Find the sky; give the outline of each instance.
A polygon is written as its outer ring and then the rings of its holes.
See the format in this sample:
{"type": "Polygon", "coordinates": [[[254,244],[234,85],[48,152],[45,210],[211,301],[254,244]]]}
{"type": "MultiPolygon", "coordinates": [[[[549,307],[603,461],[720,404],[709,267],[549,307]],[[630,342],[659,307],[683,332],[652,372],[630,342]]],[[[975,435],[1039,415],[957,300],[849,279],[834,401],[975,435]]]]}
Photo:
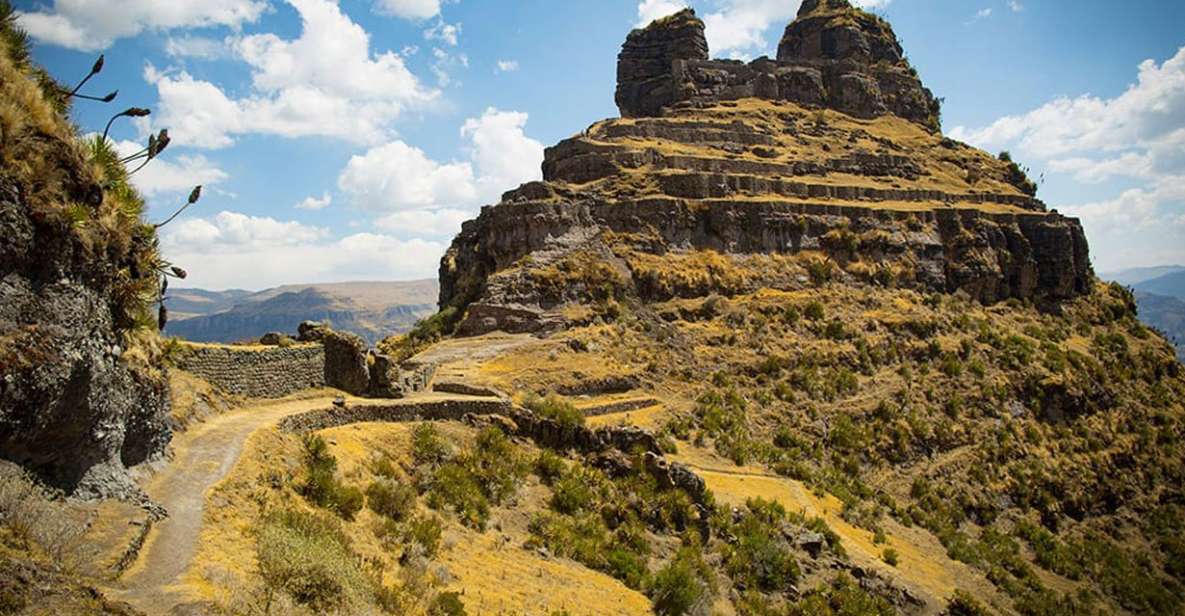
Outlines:
{"type": "MultiPolygon", "coordinates": [[[[201,201],[160,231],[165,256],[191,272],[185,286],[258,290],[281,284],[436,277],[440,257],[463,222],[523,182],[539,179],[544,148],[618,113],[613,102],[617,53],[630,29],[689,5],[704,19],[713,56],[745,59],[774,54],[782,31],[797,11],[799,0],[139,0],[14,0],[20,23],[35,40],[34,56],[63,83],[81,79],[101,52],[106,66],[83,90],[98,95],[118,88],[120,97],[110,105],[79,102],[73,120],[85,131],[100,131],[112,115],[132,105],[152,109],[150,117],[116,120],[111,133],[122,151],[134,152],[163,127],[173,140],[164,154],[134,176],[155,222],[171,215],[197,183],[205,186],[201,201]]],[[[889,19],[924,83],[945,100],[942,123],[947,134],[995,153],[1007,149],[1041,181],[1039,196],[1060,213],[1082,218],[1097,271],[1185,262],[1185,27],[1185,1],[1164,0],[863,0],[863,6],[889,19]]]]}

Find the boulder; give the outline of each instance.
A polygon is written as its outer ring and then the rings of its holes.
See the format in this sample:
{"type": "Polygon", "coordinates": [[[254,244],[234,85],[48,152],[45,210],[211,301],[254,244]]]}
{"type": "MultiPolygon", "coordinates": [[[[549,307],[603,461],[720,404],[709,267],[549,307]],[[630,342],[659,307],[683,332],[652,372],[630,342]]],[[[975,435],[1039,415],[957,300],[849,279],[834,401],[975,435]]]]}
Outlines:
{"type": "Polygon", "coordinates": [[[325,333],[329,329],[327,325],[321,322],[315,321],[304,321],[298,325],[298,335],[297,339],[302,342],[317,342],[321,341],[325,333]]]}
{"type": "Polygon", "coordinates": [[[372,353],[371,361],[369,367],[369,392],[371,396],[383,398],[401,398],[404,394],[400,382],[400,372],[399,365],[390,356],[380,353],[372,353]]]}
{"type": "Polygon", "coordinates": [[[366,395],[370,387],[370,375],[367,358],[368,348],[362,338],[352,333],[340,332],[325,328],[321,330],[322,334],[321,340],[325,350],[325,379],[327,386],[334,387],[355,395],[366,395]]]}
{"type": "Polygon", "coordinates": [[[278,332],[270,332],[263,335],[259,340],[259,344],[270,346],[280,346],[286,336],[278,332]]]}

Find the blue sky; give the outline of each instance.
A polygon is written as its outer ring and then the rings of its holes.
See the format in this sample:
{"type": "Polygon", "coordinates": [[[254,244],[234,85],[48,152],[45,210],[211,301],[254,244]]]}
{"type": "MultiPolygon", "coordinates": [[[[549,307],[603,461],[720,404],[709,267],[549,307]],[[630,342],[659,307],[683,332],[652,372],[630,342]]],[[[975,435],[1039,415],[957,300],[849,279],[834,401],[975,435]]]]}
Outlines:
{"type": "MultiPolygon", "coordinates": [[[[744,59],[773,54],[782,30],[798,9],[796,0],[206,0],[15,0],[22,24],[36,39],[35,55],[57,78],[68,82],[84,75],[99,52],[106,55],[106,68],[86,89],[97,94],[119,88],[119,100],[111,105],[78,104],[74,119],[85,129],[101,129],[111,114],[131,105],[151,107],[153,115],[139,122],[120,120],[112,134],[130,152],[152,132],[167,127],[174,140],[165,154],[136,176],[154,219],[164,219],[196,183],[207,187],[200,203],[161,232],[168,257],[190,270],[192,287],[257,289],[287,283],[434,277],[440,256],[462,222],[521,182],[538,178],[543,148],[617,112],[613,100],[616,53],[630,28],[689,4],[706,20],[713,56],[744,59]]],[[[1185,27],[1185,1],[865,0],[865,6],[889,18],[927,86],[944,99],[944,129],[951,135],[994,152],[1007,149],[1045,180],[1039,195],[1054,209],[1083,218],[1098,270],[1185,262],[1185,27]]]]}

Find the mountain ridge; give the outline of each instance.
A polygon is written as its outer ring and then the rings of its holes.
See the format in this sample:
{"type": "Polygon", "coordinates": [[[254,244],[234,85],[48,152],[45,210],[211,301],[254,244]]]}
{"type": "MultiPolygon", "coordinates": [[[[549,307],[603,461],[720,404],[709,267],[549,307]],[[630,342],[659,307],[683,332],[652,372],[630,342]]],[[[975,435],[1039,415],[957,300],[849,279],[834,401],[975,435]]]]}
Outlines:
{"type": "Polygon", "coordinates": [[[170,306],[177,310],[186,310],[168,324],[165,333],[198,342],[233,342],[257,339],[268,332],[293,333],[299,323],[309,320],[325,322],[335,328],[357,334],[372,344],[385,337],[409,330],[417,321],[433,312],[438,286],[434,280],[408,281],[361,281],[334,283],[285,285],[252,293],[238,290],[212,292],[199,289],[173,289],[170,294],[170,306]],[[203,313],[196,311],[203,308],[211,311],[203,313]]]}

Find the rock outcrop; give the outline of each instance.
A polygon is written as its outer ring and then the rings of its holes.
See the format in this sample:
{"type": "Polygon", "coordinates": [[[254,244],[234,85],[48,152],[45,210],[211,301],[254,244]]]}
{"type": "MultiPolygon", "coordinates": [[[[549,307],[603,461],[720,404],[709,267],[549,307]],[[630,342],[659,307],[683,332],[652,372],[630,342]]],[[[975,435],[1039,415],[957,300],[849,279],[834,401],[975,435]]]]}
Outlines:
{"type": "Polygon", "coordinates": [[[831,108],[859,118],[871,118],[890,113],[939,131],[940,105],[909,64],[889,24],[881,18],[852,7],[846,0],[804,1],[796,20],[787,27],[775,60],[763,57],[749,63],[726,60],[709,60],[703,23],[688,9],[631,33],[619,57],[617,103],[623,117],[659,116],[671,107],[701,107],[724,101],[755,98],[831,108]]]}
{"type": "Polygon", "coordinates": [[[340,332],[326,328],[322,332],[321,342],[324,347],[324,378],[326,385],[337,388],[355,395],[366,395],[370,389],[370,369],[368,365],[368,346],[359,336],[346,332],[340,332]]]}
{"type": "Polygon", "coordinates": [[[616,101],[624,117],[658,115],[662,108],[675,102],[678,96],[677,85],[672,76],[672,66],[681,66],[683,61],[696,60],[706,61],[709,57],[703,22],[696,18],[694,11],[687,9],[656,22],[653,26],[631,32],[618,58],[616,101]]]}
{"type": "MultiPolygon", "coordinates": [[[[131,353],[128,347],[134,324],[128,321],[127,289],[155,273],[138,269],[148,243],[111,243],[104,252],[95,251],[96,237],[83,237],[65,220],[45,211],[57,204],[36,202],[43,197],[5,168],[0,171],[0,456],[26,467],[48,483],[80,497],[113,495],[127,497],[138,494],[125,470],[162,453],[171,436],[167,421],[169,402],[165,375],[152,359],[151,341],[131,353]]],[[[103,192],[73,144],[42,135],[43,147],[55,151],[52,161],[31,162],[46,185],[63,182],[61,197],[92,213],[108,206],[103,192]]]]}
{"type": "Polygon", "coordinates": [[[572,322],[571,306],[584,305],[586,318],[612,311],[614,302],[745,293],[764,287],[788,290],[837,282],[905,287],[938,292],[964,292],[984,303],[1013,298],[1053,303],[1087,292],[1093,280],[1086,240],[1079,221],[1061,216],[1030,195],[1014,165],[937,133],[935,100],[908,65],[888,23],[839,0],[807,1],[781,41],[778,60],[761,59],[749,64],[706,60],[702,24],[689,9],[630,33],[620,57],[617,97],[624,118],[601,122],[545,151],[542,182],[526,183],[464,225],[441,264],[441,306],[465,309],[460,333],[476,334],[496,329],[523,332],[550,330],[572,322]]]}

